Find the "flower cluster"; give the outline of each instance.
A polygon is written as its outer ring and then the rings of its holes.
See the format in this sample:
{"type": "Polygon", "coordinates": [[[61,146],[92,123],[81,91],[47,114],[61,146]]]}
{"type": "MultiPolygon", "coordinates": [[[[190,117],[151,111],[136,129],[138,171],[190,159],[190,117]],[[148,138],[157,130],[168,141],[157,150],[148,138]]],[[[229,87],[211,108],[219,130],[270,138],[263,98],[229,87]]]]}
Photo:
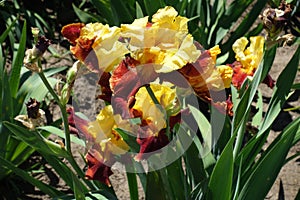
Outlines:
{"type": "Polygon", "coordinates": [[[83,63],[90,71],[98,73],[100,77],[99,83],[102,93],[98,96],[108,104],[99,113],[94,122],[83,122],[70,111],[70,117],[71,125],[80,124],[79,129],[91,144],[91,148],[86,157],[88,164],[87,178],[97,179],[109,185],[108,176],[113,174],[108,166],[115,162],[116,157],[124,156],[129,151],[134,151],[123,138],[121,132],[129,133],[134,136],[139,147],[134,157],[137,161],[147,158],[147,153],[159,150],[169,143],[176,124],[181,122],[181,116],[190,114],[183,107],[180,96],[183,92],[177,92],[192,88],[194,93],[203,100],[212,104],[225,113],[231,113],[232,104],[229,100],[221,102],[216,101],[212,98],[211,93],[220,91],[230,87],[231,83],[239,88],[247,76],[252,76],[262,57],[264,41],[262,37],[252,37],[250,46],[246,48],[248,41],[243,37],[233,45],[233,49],[236,54],[236,62],[232,64],[216,66],[217,55],[221,53],[219,46],[206,50],[198,43],[193,40],[193,36],[188,32],[188,19],[179,15],[173,7],[169,6],[158,10],[152,17],[150,22],[148,17],[137,19],[131,24],[123,24],[119,27],[112,27],[98,23],[83,24],[79,23],[67,25],[62,30],[63,36],[67,38],[72,45],[71,50],[75,57],[83,63]]]}

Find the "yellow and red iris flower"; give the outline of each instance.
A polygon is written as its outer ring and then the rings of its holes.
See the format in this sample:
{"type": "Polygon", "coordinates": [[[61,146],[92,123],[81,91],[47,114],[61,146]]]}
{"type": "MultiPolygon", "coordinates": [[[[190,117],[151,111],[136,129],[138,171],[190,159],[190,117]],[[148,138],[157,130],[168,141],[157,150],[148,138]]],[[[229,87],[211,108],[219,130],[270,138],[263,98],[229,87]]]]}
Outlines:
{"type": "MultiPolygon", "coordinates": [[[[140,88],[135,95],[135,102],[132,108],[131,107],[131,112],[134,118],[140,117],[141,121],[140,128],[139,127],[137,138],[137,142],[140,146],[140,152],[134,157],[137,161],[147,158],[147,156],[145,153],[156,151],[160,149],[169,143],[168,135],[167,137],[166,132],[167,124],[166,120],[168,116],[171,121],[171,118],[176,118],[180,111],[180,106],[176,96],[176,92],[171,83],[162,82],[161,84],[155,83],[150,84],[149,86],[153,92],[155,97],[160,104],[155,104],[155,103],[147,91],[145,87],[140,88]]],[[[171,131],[174,125],[170,124],[171,131]]],[[[176,121],[179,122],[179,119],[176,121]]]]}
{"type": "Polygon", "coordinates": [[[232,48],[235,53],[236,63],[235,61],[232,65],[234,72],[232,79],[232,83],[235,87],[240,88],[244,81],[248,76],[253,76],[260,63],[262,59],[264,47],[264,38],[261,36],[258,36],[254,37],[250,37],[250,44],[248,48],[247,46],[249,42],[247,38],[243,37],[235,41],[235,42],[232,47],[232,48]]]}
{"type": "Polygon", "coordinates": [[[123,56],[129,52],[125,45],[119,41],[120,35],[120,28],[116,27],[110,27],[101,23],[92,23],[86,24],[77,23],[64,26],[61,32],[69,41],[72,45],[70,49],[74,56],[79,60],[85,63],[91,71],[95,71],[108,72],[112,70],[114,66],[120,62],[123,58],[123,56]]]}
{"type": "Polygon", "coordinates": [[[82,134],[92,146],[86,156],[88,164],[87,177],[91,179],[95,179],[109,185],[109,177],[112,173],[111,168],[104,163],[114,163],[116,155],[124,155],[130,148],[115,129],[120,128],[135,133],[140,148],[134,159],[139,160],[147,158],[146,153],[158,150],[169,143],[169,139],[166,133],[166,126],[171,130],[175,124],[180,122],[182,115],[190,115],[186,110],[182,111],[177,99],[176,87],[183,88],[192,87],[197,96],[215,106],[220,110],[232,114],[232,104],[230,100],[222,102],[214,102],[209,92],[217,92],[230,87],[231,81],[235,87],[239,87],[247,76],[252,76],[262,57],[263,45],[263,38],[259,37],[251,38],[251,45],[247,48],[247,40],[243,38],[239,39],[233,46],[237,61],[233,64],[216,66],[217,55],[221,53],[220,48],[216,46],[206,51],[199,44],[194,42],[192,35],[188,33],[187,18],[180,16],[173,7],[168,6],[157,11],[149,22],[149,17],[137,19],[131,24],[123,24],[119,27],[112,27],[98,23],[83,24],[79,23],[67,25],[62,30],[63,36],[67,38],[71,44],[71,51],[76,58],[86,65],[88,69],[101,75],[99,82],[102,93],[99,97],[112,105],[105,106],[94,121],[88,122],[77,118],[70,109],[69,120],[72,126],[78,125],[78,131],[71,129],[77,134],[82,134]],[[160,105],[156,105],[145,87],[149,87],[153,92],[160,105]],[[141,123],[133,124],[129,122],[131,118],[139,118],[141,123]],[[180,82],[176,77],[181,76],[180,82]]]}

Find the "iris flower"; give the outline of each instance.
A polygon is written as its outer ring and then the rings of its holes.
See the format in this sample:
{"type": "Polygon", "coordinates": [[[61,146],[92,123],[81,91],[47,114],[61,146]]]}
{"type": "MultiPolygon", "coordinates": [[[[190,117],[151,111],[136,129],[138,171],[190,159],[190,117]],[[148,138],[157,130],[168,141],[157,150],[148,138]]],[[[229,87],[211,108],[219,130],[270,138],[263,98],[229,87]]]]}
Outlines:
{"type": "MultiPolygon", "coordinates": [[[[230,86],[233,70],[231,66],[227,65],[216,66],[216,57],[221,52],[218,45],[206,51],[196,42],[188,31],[188,19],[179,15],[173,7],[168,6],[157,11],[149,22],[149,17],[137,19],[132,24],[122,24],[119,28],[97,23],[83,24],[79,23],[68,25],[62,28],[62,33],[71,43],[71,52],[92,71],[101,74],[99,82],[102,92],[100,98],[111,104],[104,107],[93,122],[78,121],[83,126],[78,126],[92,145],[86,157],[88,163],[87,178],[96,179],[109,185],[109,176],[112,172],[105,163],[112,164],[118,156],[124,155],[130,148],[116,130],[121,129],[131,132],[137,137],[136,141],[140,146],[139,153],[134,157],[137,161],[147,158],[147,154],[160,149],[169,143],[168,133],[173,131],[173,126],[180,121],[183,115],[189,115],[188,110],[182,111],[177,98],[176,87],[185,88],[191,86],[199,97],[214,104],[209,91],[217,92],[230,86]],[[138,118],[139,122],[132,124],[129,119],[138,118]],[[180,76],[181,80],[176,77],[180,76]]],[[[243,60],[248,54],[243,57],[239,50],[240,63],[248,63],[243,60]]]]}
{"type": "Polygon", "coordinates": [[[240,88],[247,76],[253,76],[254,73],[258,67],[261,61],[263,56],[264,44],[264,38],[261,36],[256,36],[254,37],[250,37],[250,44],[248,48],[247,46],[249,42],[247,38],[243,37],[239,39],[233,44],[232,48],[236,55],[235,56],[236,60],[237,61],[232,64],[234,72],[232,80],[233,85],[238,88],[240,88]]]}
{"type": "Polygon", "coordinates": [[[174,116],[181,110],[177,109],[179,106],[176,98],[176,91],[171,87],[169,83],[164,83],[160,84],[156,83],[152,83],[149,87],[151,88],[155,97],[159,104],[155,104],[154,100],[152,98],[145,87],[139,89],[135,96],[135,103],[131,111],[134,117],[138,117],[141,118],[141,126],[138,132],[137,142],[140,144],[140,152],[135,157],[136,160],[146,159],[144,158],[148,157],[144,154],[147,153],[152,152],[160,149],[169,143],[168,136],[166,135],[167,121],[169,110],[178,110],[171,114],[174,116]]]}
{"type": "Polygon", "coordinates": [[[224,89],[230,87],[231,79],[233,72],[232,68],[226,65],[216,66],[216,59],[217,55],[221,52],[218,46],[216,46],[208,50],[202,50],[201,54],[196,62],[188,64],[178,71],[187,79],[191,86],[199,97],[206,101],[210,102],[212,100],[211,97],[210,92],[223,90],[224,89]]]}
{"type": "Polygon", "coordinates": [[[101,23],[90,23],[85,25],[80,23],[72,24],[63,27],[62,34],[69,40],[72,45],[70,49],[77,59],[83,62],[93,71],[111,71],[115,65],[119,63],[123,58],[123,57],[128,51],[125,46],[119,41],[120,35],[120,28],[116,27],[110,27],[101,23]]]}
{"type": "Polygon", "coordinates": [[[184,17],[178,16],[177,11],[172,7],[168,6],[158,10],[157,13],[152,16],[152,22],[148,23],[148,17],[137,19],[131,24],[125,24],[121,25],[121,34],[128,42],[129,48],[131,52],[130,56],[136,60],[140,61],[141,64],[145,64],[149,63],[154,64],[155,72],[160,73],[165,73],[177,70],[181,68],[189,62],[195,62],[200,55],[200,51],[196,47],[194,43],[193,38],[188,32],[187,25],[188,19],[184,17]]]}

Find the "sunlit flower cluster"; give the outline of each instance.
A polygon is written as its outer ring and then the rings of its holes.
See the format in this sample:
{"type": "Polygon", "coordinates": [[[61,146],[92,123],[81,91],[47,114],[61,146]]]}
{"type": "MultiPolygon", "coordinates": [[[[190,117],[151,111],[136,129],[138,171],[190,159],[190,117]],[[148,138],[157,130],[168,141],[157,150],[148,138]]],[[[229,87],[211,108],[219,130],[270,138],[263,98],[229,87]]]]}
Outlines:
{"type": "Polygon", "coordinates": [[[150,22],[148,17],[137,19],[132,24],[123,24],[119,27],[112,27],[98,23],[83,24],[79,23],[68,25],[62,28],[62,33],[71,43],[71,51],[76,58],[86,65],[88,69],[100,75],[99,83],[102,93],[98,96],[105,101],[107,106],[102,109],[94,121],[90,122],[84,122],[71,112],[69,117],[74,125],[77,119],[79,123],[79,129],[90,144],[90,149],[86,157],[89,166],[86,177],[99,180],[109,185],[108,177],[112,172],[106,164],[115,162],[115,158],[125,156],[126,152],[135,150],[123,139],[122,133],[130,133],[134,136],[139,147],[134,157],[137,162],[147,158],[146,153],[156,151],[168,144],[174,131],[174,125],[181,122],[180,116],[183,112],[183,106],[179,96],[179,90],[183,91],[192,88],[195,94],[204,101],[216,106],[222,112],[232,114],[232,104],[229,99],[222,102],[215,102],[211,96],[211,92],[218,92],[230,87],[231,83],[238,88],[247,76],[252,76],[262,59],[264,41],[262,37],[251,37],[251,44],[247,48],[247,38],[241,38],[232,46],[236,56],[236,63],[216,66],[217,55],[221,53],[219,45],[205,51],[199,43],[194,41],[193,37],[188,31],[188,19],[179,15],[173,7],[169,6],[158,10],[152,17],[150,22]],[[176,79],[179,75],[182,79],[176,79]]]}

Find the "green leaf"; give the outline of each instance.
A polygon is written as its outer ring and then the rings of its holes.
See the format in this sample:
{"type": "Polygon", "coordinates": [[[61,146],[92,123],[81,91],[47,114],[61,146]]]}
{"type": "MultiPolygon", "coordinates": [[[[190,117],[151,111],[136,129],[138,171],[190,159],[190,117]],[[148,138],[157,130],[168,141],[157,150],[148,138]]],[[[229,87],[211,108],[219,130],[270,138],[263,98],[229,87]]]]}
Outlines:
{"type": "Polygon", "coordinates": [[[144,15],[141,7],[138,2],[137,0],[136,3],[136,17],[137,19],[140,18],[144,17],[144,15]]]}
{"type": "Polygon", "coordinates": [[[292,85],[291,89],[295,89],[300,90],[300,83],[296,83],[292,85]]]}
{"type": "Polygon", "coordinates": [[[204,115],[199,110],[194,107],[190,105],[188,105],[189,108],[193,116],[197,123],[199,129],[202,135],[203,141],[203,150],[199,152],[202,156],[207,155],[207,153],[211,151],[212,147],[212,129],[211,125],[204,115]]]}
{"type": "Polygon", "coordinates": [[[13,59],[12,67],[11,71],[10,82],[11,95],[14,97],[16,97],[18,88],[19,87],[20,75],[21,68],[23,64],[24,54],[25,56],[26,40],[26,21],[25,19],[22,31],[22,33],[18,49],[16,56],[13,59]]]}
{"type": "Polygon", "coordinates": [[[258,97],[256,109],[258,109],[258,112],[253,116],[252,121],[252,126],[259,126],[261,124],[263,115],[263,101],[262,94],[260,90],[258,90],[258,97]]]}
{"type": "Polygon", "coordinates": [[[276,55],[277,47],[276,45],[270,49],[268,49],[265,53],[265,58],[264,62],[263,69],[260,82],[262,82],[265,78],[269,72],[272,66],[276,55]]]}
{"type": "Polygon", "coordinates": [[[57,156],[58,155],[62,157],[68,158],[69,156],[68,152],[63,148],[59,145],[46,139],[40,134],[36,131],[30,131],[17,125],[8,122],[4,122],[4,125],[12,132],[16,135],[16,137],[23,141],[40,152],[43,152],[48,154],[49,155],[57,156]]]}
{"type": "Polygon", "coordinates": [[[118,16],[115,16],[112,11],[111,4],[110,0],[91,0],[91,2],[97,10],[100,15],[109,23],[107,24],[114,25],[119,25],[118,16]]]}
{"type": "Polygon", "coordinates": [[[268,110],[266,114],[265,118],[261,126],[260,125],[260,130],[258,134],[259,135],[265,132],[272,124],[279,113],[290,91],[290,89],[296,76],[300,58],[300,45],[292,58],[282,72],[278,78],[274,90],[274,92],[270,101],[268,110]]]}
{"type": "MultiPolygon", "coordinates": [[[[23,101],[28,101],[30,97],[35,98],[39,101],[43,101],[43,100],[48,92],[48,89],[44,85],[38,74],[37,75],[36,73],[31,76],[23,83],[18,92],[17,97],[17,105],[15,105],[16,114],[25,114],[26,112],[26,106],[23,101]]],[[[47,77],[65,70],[68,67],[60,67],[58,68],[51,68],[44,71],[45,76],[47,77]]],[[[55,83],[56,85],[57,80],[53,78],[49,79],[48,80],[53,87],[55,83]]]]}
{"type": "Polygon", "coordinates": [[[81,186],[80,182],[77,177],[73,174],[72,175],[73,185],[75,197],[76,200],[85,200],[85,196],[81,188],[82,184],[81,186]]]}
{"type": "MultiPolygon", "coordinates": [[[[50,126],[41,126],[43,127],[38,127],[38,129],[40,129],[56,135],[64,139],[65,139],[65,134],[63,130],[56,128],[58,127],[50,126]]],[[[70,135],[71,141],[72,142],[74,143],[82,146],[85,147],[85,142],[81,139],[73,135],[70,135]]]]}
{"type": "Polygon", "coordinates": [[[130,148],[132,152],[139,152],[140,147],[138,143],[136,141],[136,137],[131,133],[122,129],[118,128],[114,129],[120,134],[123,139],[128,145],[130,148]]]}
{"type": "Polygon", "coordinates": [[[127,177],[127,180],[129,188],[130,198],[132,200],[138,200],[139,198],[138,191],[138,187],[137,182],[136,175],[137,174],[128,172],[126,173],[127,177]]]}
{"type": "Polygon", "coordinates": [[[1,35],[0,38],[0,44],[4,44],[3,43],[5,40],[8,34],[11,30],[12,28],[15,24],[17,20],[16,18],[6,29],[1,35]]]}
{"type": "Polygon", "coordinates": [[[163,0],[154,0],[156,1],[150,0],[144,0],[144,5],[146,10],[146,14],[149,16],[151,16],[155,13],[156,13],[157,10],[164,7],[165,6],[165,2],[164,4],[163,0]]]}
{"type": "Polygon", "coordinates": [[[182,164],[182,159],[181,157],[166,167],[168,169],[166,169],[168,181],[170,184],[172,190],[171,190],[174,195],[176,198],[177,199],[187,199],[189,193],[186,192],[188,184],[183,171],[182,164]]]}
{"type": "MultiPolygon", "coordinates": [[[[91,192],[85,194],[85,199],[88,200],[116,200],[116,197],[109,195],[108,197],[102,194],[103,192],[103,190],[99,191],[95,191],[91,192]]],[[[54,198],[52,199],[56,200],[74,200],[76,199],[74,195],[64,195],[66,196],[62,196],[54,198]]]]}
{"type": "Polygon", "coordinates": [[[216,164],[211,175],[208,187],[209,187],[210,191],[211,191],[212,199],[219,199],[220,196],[221,198],[225,200],[229,200],[231,197],[231,192],[233,176],[233,168],[234,164],[233,157],[233,143],[235,138],[234,134],[229,142],[228,142],[216,164]]]}
{"type": "Polygon", "coordinates": [[[249,199],[263,199],[267,194],[271,188],[276,178],[285,162],[285,159],[290,148],[296,133],[298,131],[300,123],[300,117],[298,120],[294,121],[286,128],[284,130],[281,134],[268,148],[263,155],[258,161],[254,167],[252,172],[250,176],[244,185],[239,195],[238,199],[242,200],[249,199]],[[271,166],[270,163],[274,163],[271,166]]]}
{"type": "Polygon", "coordinates": [[[60,196],[64,194],[60,191],[56,190],[55,188],[48,184],[46,184],[36,179],[31,176],[25,171],[16,167],[15,165],[8,161],[0,157],[1,165],[2,166],[7,168],[8,169],[12,170],[15,174],[19,176],[24,180],[40,189],[41,191],[51,196],[52,197],[60,196]]]}
{"type": "Polygon", "coordinates": [[[101,21],[101,19],[100,19],[96,16],[82,10],[81,10],[78,8],[73,4],[72,4],[74,11],[80,20],[81,22],[86,23],[101,21]]]}
{"type": "Polygon", "coordinates": [[[238,166],[238,170],[236,183],[234,184],[235,188],[234,189],[235,191],[233,199],[235,199],[233,200],[237,199],[237,196],[239,192],[240,188],[240,184],[242,176],[242,163],[243,157],[242,159],[241,157],[240,162],[238,166]]]}
{"type": "Polygon", "coordinates": [[[207,172],[205,171],[203,162],[200,156],[199,157],[199,152],[195,144],[193,142],[188,149],[186,151],[184,155],[184,159],[186,166],[187,176],[189,180],[191,187],[195,187],[197,184],[203,180],[207,179],[207,172]]]}
{"type": "Polygon", "coordinates": [[[274,52],[271,50],[265,52],[263,59],[255,73],[252,81],[250,83],[250,80],[247,88],[246,86],[246,90],[243,95],[237,106],[233,120],[232,133],[235,135],[237,132],[237,141],[234,148],[234,158],[236,158],[240,149],[242,143],[245,130],[246,123],[248,119],[252,102],[256,94],[258,86],[262,80],[262,76],[263,70],[265,67],[265,65],[268,69],[268,65],[271,65],[270,58],[271,60],[275,59],[273,57],[269,57],[269,55],[273,55],[274,52]]]}
{"type": "Polygon", "coordinates": [[[156,171],[150,171],[152,172],[148,172],[147,177],[147,183],[146,190],[145,194],[146,200],[166,200],[165,192],[162,186],[163,186],[161,178],[158,172],[156,171]]]}
{"type": "MultiPolygon", "coordinates": [[[[28,93],[27,94],[24,99],[23,98],[23,104],[19,104],[18,109],[20,105],[21,106],[21,110],[16,110],[17,113],[19,111],[20,114],[25,114],[26,112],[26,105],[24,102],[30,101],[29,100],[30,98],[34,98],[38,101],[40,102],[43,101],[46,96],[49,92],[47,88],[44,84],[36,84],[40,82],[41,81],[36,81],[38,82],[31,83],[31,90],[27,90],[28,93]]],[[[56,78],[49,77],[51,78],[48,78],[48,81],[51,86],[52,86],[53,88],[58,81],[56,78]]]]}
{"type": "Polygon", "coordinates": [[[2,111],[1,118],[3,122],[5,120],[12,121],[13,117],[13,99],[10,88],[9,77],[6,72],[4,72],[4,76],[0,78],[3,78],[3,82],[2,87],[3,85],[2,92],[2,97],[1,101],[2,105],[2,111]]]}
{"type": "Polygon", "coordinates": [[[300,140],[300,128],[297,132],[293,141],[293,145],[297,144],[300,140]]]}
{"type": "Polygon", "coordinates": [[[214,146],[213,153],[215,157],[219,157],[221,153],[224,149],[231,137],[231,121],[229,116],[226,116],[226,117],[222,131],[219,137],[217,142],[214,146]]]}
{"type": "Polygon", "coordinates": [[[135,13],[134,16],[132,10],[130,10],[130,7],[134,5],[128,5],[128,1],[118,0],[110,0],[111,2],[112,10],[114,15],[118,16],[119,20],[119,23],[132,23],[135,17],[135,13]]]}
{"type": "Polygon", "coordinates": [[[208,199],[209,194],[208,193],[208,179],[204,179],[200,181],[196,186],[191,193],[190,198],[191,199],[203,200],[210,199],[209,197],[208,199]]]}
{"type": "MultiPolygon", "coordinates": [[[[76,187],[78,187],[82,190],[83,193],[87,193],[88,191],[87,187],[80,181],[79,174],[75,175],[73,171],[74,170],[70,170],[70,166],[67,166],[61,159],[59,154],[57,154],[54,156],[49,153],[42,151],[40,151],[40,152],[45,159],[46,159],[49,164],[56,172],[60,178],[64,180],[67,185],[75,192],[76,189],[79,195],[79,193],[82,193],[76,187]],[[76,184],[74,188],[74,185],[74,181],[76,181],[76,184]],[[76,179],[78,180],[74,180],[75,179],[76,179]]],[[[74,165],[72,164],[71,164],[72,166],[74,165]]]]}
{"type": "MultiPolygon", "coordinates": [[[[12,150],[12,155],[9,156],[11,162],[18,166],[22,163],[29,158],[29,157],[35,150],[33,149],[23,142],[19,141],[17,141],[18,144],[16,148],[15,147],[13,152],[12,150]]],[[[9,142],[11,143],[10,140],[9,142]]]]}

